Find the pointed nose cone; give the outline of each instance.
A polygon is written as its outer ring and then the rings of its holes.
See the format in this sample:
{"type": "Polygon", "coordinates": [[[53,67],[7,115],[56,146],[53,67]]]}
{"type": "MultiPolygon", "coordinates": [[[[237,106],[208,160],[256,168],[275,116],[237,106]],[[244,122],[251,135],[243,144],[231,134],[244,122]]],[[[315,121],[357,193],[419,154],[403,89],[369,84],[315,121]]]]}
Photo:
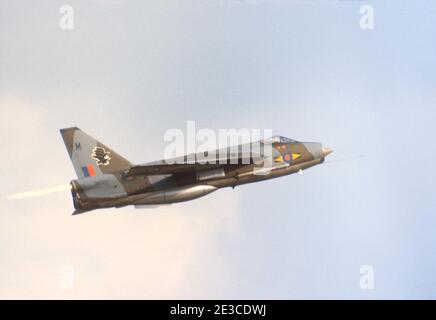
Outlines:
{"type": "Polygon", "coordinates": [[[323,149],[322,147],[322,152],[324,156],[325,157],[332,153],[334,151],[330,148],[324,147],[323,149]]]}

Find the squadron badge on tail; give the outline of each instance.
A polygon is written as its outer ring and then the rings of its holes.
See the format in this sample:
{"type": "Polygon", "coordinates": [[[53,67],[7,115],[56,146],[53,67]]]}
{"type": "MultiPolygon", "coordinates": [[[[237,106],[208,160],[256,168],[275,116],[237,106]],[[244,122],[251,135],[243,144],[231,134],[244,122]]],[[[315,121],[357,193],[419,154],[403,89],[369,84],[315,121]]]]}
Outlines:
{"type": "Polygon", "coordinates": [[[100,147],[95,147],[91,156],[96,162],[97,165],[100,166],[102,165],[105,166],[109,165],[111,159],[109,155],[111,153],[106,151],[104,148],[100,147]]]}

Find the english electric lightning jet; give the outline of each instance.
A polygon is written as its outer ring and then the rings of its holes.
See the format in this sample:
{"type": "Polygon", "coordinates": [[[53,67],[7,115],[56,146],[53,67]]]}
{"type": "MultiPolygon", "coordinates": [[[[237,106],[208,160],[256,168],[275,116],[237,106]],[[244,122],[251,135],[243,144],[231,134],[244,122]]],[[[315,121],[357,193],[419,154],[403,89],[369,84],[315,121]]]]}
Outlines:
{"type": "Polygon", "coordinates": [[[221,188],[230,187],[289,175],[322,163],[333,150],[323,147],[321,143],[311,142],[300,142],[281,136],[275,136],[263,141],[199,153],[138,165],[134,165],[111,149],[74,126],[60,131],[78,178],[71,181],[71,191],[75,210],[73,215],[101,208],[121,207],[133,205],[137,208],[164,205],[191,200],[207,195],[221,188]]]}

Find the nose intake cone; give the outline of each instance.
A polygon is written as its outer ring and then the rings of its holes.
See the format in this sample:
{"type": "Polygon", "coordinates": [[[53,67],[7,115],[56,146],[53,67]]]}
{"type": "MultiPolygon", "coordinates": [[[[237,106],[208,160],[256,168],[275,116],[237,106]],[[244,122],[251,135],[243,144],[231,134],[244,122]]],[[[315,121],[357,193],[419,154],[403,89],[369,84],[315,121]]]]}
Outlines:
{"type": "Polygon", "coordinates": [[[333,151],[332,149],[325,147],[323,147],[322,150],[322,152],[324,156],[325,157],[332,153],[333,151]]]}

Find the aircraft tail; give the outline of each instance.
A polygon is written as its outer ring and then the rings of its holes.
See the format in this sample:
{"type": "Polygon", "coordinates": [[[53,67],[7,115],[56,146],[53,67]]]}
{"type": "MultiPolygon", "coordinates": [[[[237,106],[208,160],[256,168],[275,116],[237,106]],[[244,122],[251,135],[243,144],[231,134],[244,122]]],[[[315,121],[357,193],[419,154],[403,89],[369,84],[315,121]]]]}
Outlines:
{"type": "Polygon", "coordinates": [[[111,149],[85,133],[76,127],[61,129],[60,131],[74,168],[79,179],[87,177],[113,173],[125,170],[131,168],[131,163],[111,149]]]}

